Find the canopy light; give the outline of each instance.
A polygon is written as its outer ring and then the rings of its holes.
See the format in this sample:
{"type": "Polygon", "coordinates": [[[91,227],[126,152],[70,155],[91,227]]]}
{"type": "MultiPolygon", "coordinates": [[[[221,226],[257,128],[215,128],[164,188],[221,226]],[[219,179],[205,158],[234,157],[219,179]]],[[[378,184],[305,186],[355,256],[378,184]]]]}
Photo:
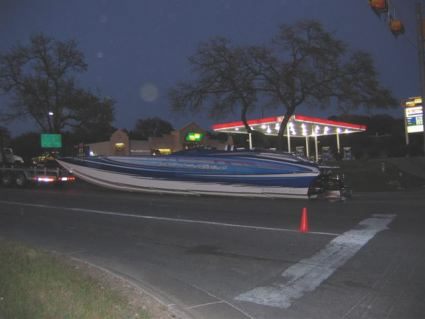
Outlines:
{"type": "Polygon", "coordinates": [[[324,134],[327,135],[329,131],[329,127],[327,126],[325,126],[324,129],[324,134]]]}

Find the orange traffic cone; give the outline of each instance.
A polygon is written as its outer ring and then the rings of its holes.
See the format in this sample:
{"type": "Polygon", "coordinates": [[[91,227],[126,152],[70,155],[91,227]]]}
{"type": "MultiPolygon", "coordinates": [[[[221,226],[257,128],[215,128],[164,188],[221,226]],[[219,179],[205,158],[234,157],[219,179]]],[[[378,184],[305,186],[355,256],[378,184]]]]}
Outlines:
{"type": "Polygon", "coordinates": [[[309,231],[308,220],[307,212],[307,208],[304,207],[302,210],[301,222],[300,223],[299,231],[305,233],[309,231]]]}

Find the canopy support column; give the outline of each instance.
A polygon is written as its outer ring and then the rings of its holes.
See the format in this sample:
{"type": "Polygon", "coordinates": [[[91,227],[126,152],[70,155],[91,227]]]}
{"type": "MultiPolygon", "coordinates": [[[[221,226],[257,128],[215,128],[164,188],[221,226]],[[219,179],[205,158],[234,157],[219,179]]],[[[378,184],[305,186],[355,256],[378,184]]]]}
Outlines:
{"type": "Polygon", "coordinates": [[[318,139],[317,135],[314,135],[315,149],[315,157],[317,163],[319,160],[318,145],[318,139]]]}
{"type": "Polygon", "coordinates": [[[248,133],[249,137],[248,141],[249,139],[249,149],[252,150],[253,148],[252,137],[252,133],[248,133]]]}
{"type": "Polygon", "coordinates": [[[339,154],[341,153],[340,146],[340,140],[339,133],[337,130],[336,135],[337,149],[337,153],[339,154]]]}
{"type": "Polygon", "coordinates": [[[287,132],[287,136],[288,148],[288,153],[291,153],[291,141],[290,134],[289,125],[289,121],[288,124],[286,128],[287,132]]]}
{"type": "Polygon", "coordinates": [[[310,156],[309,145],[309,137],[307,136],[305,137],[306,151],[306,156],[308,160],[310,156]]]}

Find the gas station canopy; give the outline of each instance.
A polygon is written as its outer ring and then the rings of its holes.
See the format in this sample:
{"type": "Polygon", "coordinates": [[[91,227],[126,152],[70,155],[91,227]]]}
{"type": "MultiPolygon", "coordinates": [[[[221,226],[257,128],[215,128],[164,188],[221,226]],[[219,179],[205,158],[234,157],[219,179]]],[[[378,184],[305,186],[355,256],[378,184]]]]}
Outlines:
{"type": "MultiPolygon", "coordinates": [[[[295,115],[289,120],[285,134],[286,136],[295,137],[309,137],[329,135],[347,134],[366,131],[366,126],[364,125],[335,121],[313,117],[300,115],[295,115]]],[[[262,132],[267,135],[277,135],[284,116],[278,117],[271,117],[249,120],[248,123],[253,130],[262,132]]],[[[213,130],[217,132],[236,133],[247,133],[244,125],[242,121],[235,121],[237,122],[220,123],[212,126],[213,130]]]]}
{"type": "MultiPolygon", "coordinates": [[[[284,134],[287,138],[288,152],[291,152],[291,138],[295,137],[300,138],[305,138],[306,154],[307,158],[310,158],[309,141],[310,137],[314,138],[315,158],[317,162],[319,160],[318,137],[332,135],[336,136],[337,151],[339,154],[341,150],[340,141],[340,134],[348,134],[366,131],[366,126],[362,125],[319,118],[300,115],[293,115],[289,121],[284,134]]],[[[278,135],[281,123],[284,117],[271,117],[249,120],[248,124],[254,131],[258,131],[268,135],[278,135]]],[[[217,132],[234,133],[247,133],[246,128],[241,120],[236,122],[220,123],[212,126],[212,129],[217,132]]],[[[249,148],[253,149],[251,133],[249,134],[249,148]]]]}

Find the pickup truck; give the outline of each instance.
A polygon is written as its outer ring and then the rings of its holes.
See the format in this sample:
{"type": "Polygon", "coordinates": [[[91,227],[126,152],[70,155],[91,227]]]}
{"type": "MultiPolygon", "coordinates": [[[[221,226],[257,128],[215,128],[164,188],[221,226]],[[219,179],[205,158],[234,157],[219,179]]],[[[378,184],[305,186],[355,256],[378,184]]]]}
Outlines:
{"type": "Polygon", "coordinates": [[[24,162],[23,158],[19,156],[14,154],[12,148],[3,148],[3,150],[4,151],[0,152],[0,165],[8,164],[13,165],[22,165],[25,163],[24,162]]]}

